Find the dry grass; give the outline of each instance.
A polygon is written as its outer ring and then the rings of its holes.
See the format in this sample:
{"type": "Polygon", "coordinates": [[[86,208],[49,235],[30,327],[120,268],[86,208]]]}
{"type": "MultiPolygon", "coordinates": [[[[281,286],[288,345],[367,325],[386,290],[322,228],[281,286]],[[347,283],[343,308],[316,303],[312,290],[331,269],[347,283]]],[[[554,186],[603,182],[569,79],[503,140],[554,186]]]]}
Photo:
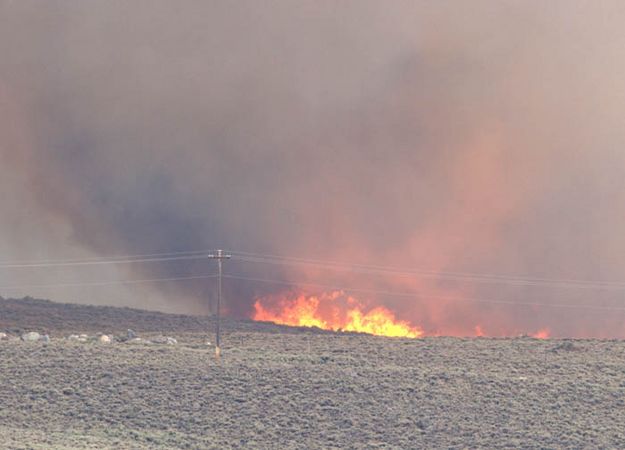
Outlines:
{"type": "MultiPolygon", "coordinates": [[[[218,364],[203,345],[202,320],[109,308],[107,314],[124,316],[124,322],[108,330],[100,317],[89,322],[95,309],[75,306],[68,307],[31,301],[33,309],[54,307],[64,311],[47,330],[53,337],[51,344],[0,341],[0,442],[7,448],[457,448],[621,447],[625,446],[625,347],[618,341],[563,341],[540,341],[533,339],[474,339],[430,338],[419,340],[386,339],[367,336],[301,332],[263,324],[227,321],[223,360],[218,364]],[[167,331],[181,342],[178,346],[107,345],[72,343],[58,337],[80,331],[117,331],[130,325],[144,337],[159,332],[169,324],[167,331]],[[79,330],[70,316],[78,311],[83,319],[79,330]],[[73,324],[64,330],[62,323],[73,324]]],[[[2,314],[0,329],[24,329],[26,324],[17,317],[10,324],[2,314]]],[[[29,316],[29,327],[46,325],[40,311],[29,316]]],[[[9,304],[0,300],[0,313],[5,313],[9,304]]]]}

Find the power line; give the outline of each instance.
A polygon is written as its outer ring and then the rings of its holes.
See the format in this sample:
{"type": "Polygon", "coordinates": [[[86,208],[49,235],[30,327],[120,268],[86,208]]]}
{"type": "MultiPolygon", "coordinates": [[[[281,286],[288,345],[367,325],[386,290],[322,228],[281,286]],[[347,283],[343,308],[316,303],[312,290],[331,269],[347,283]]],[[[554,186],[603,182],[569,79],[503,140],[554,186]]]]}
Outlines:
{"type": "Polygon", "coordinates": [[[326,270],[350,271],[356,273],[408,277],[421,277],[454,280],[459,281],[471,281],[480,283],[509,284],[523,286],[547,286],[588,289],[625,289],[625,282],[578,280],[572,280],[520,277],[489,274],[465,273],[440,271],[432,271],[413,269],[402,269],[394,267],[359,264],[351,264],[332,261],[327,261],[268,255],[250,256],[254,254],[244,254],[240,252],[233,252],[233,258],[243,262],[293,266],[302,265],[315,267],[326,270]]]}
{"type": "Polygon", "coordinates": [[[502,280],[524,281],[569,283],[612,284],[620,286],[625,286],[625,282],[601,281],[565,279],[557,279],[537,278],[497,274],[471,273],[426,270],[418,269],[408,269],[396,267],[342,262],[314,259],[299,258],[286,256],[266,255],[238,252],[231,252],[234,254],[243,256],[235,256],[239,259],[243,260],[284,261],[288,261],[294,263],[340,267],[369,269],[393,273],[416,274],[424,274],[436,276],[441,275],[460,277],[483,278],[502,280]]]}
{"type": "MultiPolygon", "coordinates": [[[[426,270],[367,264],[349,263],[343,262],[244,252],[240,251],[230,251],[234,259],[246,263],[254,263],[290,266],[306,266],[329,270],[344,271],[382,276],[419,277],[440,279],[457,281],[496,284],[506,284],[522,286],[547,286],[567,288],[592,289],[604,289],[621,290],[625,289],[625,282],[537,278],[507,275],[482,273],[470,273],[426,270]]],[[[71,267],[105,265],[153,263],[208,259],[209,250],[189,250],[173,252],[114,256],[86,259],[67,259],[7,262],[0,263],[0,269],[33,268],[71,267]]]]}
{"type": "MultiPolygon", "coordinates": [[[[170,282],[217,278],[217,274],[191,276],[143,279],[118,280],[74,283],[55,283],[0,286],[0,290],[16,290],[44,288],[81,287],[137,284],[161,282],[170,282]]],[[[289,281],[272,279],[248,277],[238,275],[224,274],[224,278],[289,286],[304,286],[343,291],[364,293],[399,297],[418,298],[416,293],[368,289],[336,285],[296,281],[289,281]]],[[[625,311],[625,307],[559,303],[550,303],[492,299],[464,297],[432,296],[428,294],[425,298],[429,300],[461,301],[520,306],[527,306],[584,309],[608,311],[625,311]]]]}
{"type": "Polygon", "coordinates": [[[188,250],[186,251],[177,251],[169,252],[126,255],[118,255],[102,256],[95,258],[72,258],[48,260],[15,261],[6,261],[0,262],[0,267],[8,265],[29,264],[65,263],[80,262],[91,262],[111,260],[136,259],[146,258],[175,256],[184,255],[209,254],[211,250],[188,250]]]}
{"type": "Polygon", "coordinates": [[[207,259],[208,257],[206,253],[200,254],[193,254],[177,256],[149,257],[130,259],[112,259],[69,261],[39,262],[15,263],[10,263],[0,264],[0,269],[15,268],[30,268],[53,267],[64,267],[87,266],[97,265],[118,264],[125,264],[146,263],[171,261],[194,260],[207,259]]]}
{"type": "MultiPolygon", "coordinates": [[[[358,288],[303,282],[291,282],[280,280],[256,278],[231,275],[222,275],[226,278],[273,284],[278,284],[292,286],[305,286],[316,287],[341,291],[371,293],[372,294],[402,297],[419,298],[415,293],[403,292],[398,292],[358,288]]],[[[579,305],[556,303],[550,303],[530,302],[507,300],[484,299],[480,298],[462,297],[428,296],[427,299],[455,301],[464,301],[496,304],[529,306],[575,308],[603,310],[618,311],[625,311],[625,307],[615,307],[592,305],[579,305]]]]}
{"type": "Polygon", "coordinates": [[[17,290],[37,288],[73,287],[101,286],[110,285],[138,284],[142,283],[165,282],[184,281],[191,280],[216,278],[217,274],[213,274],[209,275],[203,275],[180,277],[161,278],[143,279],[118,280],[106,281],[71,283],[54,283],[38,284],[22,285],[4,286],[0,287],[0,290],[17,290]]]}

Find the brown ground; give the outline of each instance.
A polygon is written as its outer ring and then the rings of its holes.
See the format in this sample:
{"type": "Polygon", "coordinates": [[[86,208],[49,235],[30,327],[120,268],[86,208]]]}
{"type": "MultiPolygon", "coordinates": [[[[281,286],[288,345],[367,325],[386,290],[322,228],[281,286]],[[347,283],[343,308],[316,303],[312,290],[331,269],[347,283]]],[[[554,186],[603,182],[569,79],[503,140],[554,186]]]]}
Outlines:
{"type": "Polygon", "coordinates": [[[48,344],[0,340],[0,448],[477,448],[625,448],[625,346],[622,341],[570,340],[429,338],[417,340],[392,339],[350,334],[318,333],[249,322],[226,321],[223,359],[218,364],[204,345],[206,324],[203,319],[124,309],[63,305],[33,300],[0,301],[0,330],[15,334],[23,330],[47,331],[53,340],[48,344]],[[131,327],[145,338],[161,333],[178,338],[178,346],[76,343],[61,338],[73,333],[120,333],[131,327]]]}

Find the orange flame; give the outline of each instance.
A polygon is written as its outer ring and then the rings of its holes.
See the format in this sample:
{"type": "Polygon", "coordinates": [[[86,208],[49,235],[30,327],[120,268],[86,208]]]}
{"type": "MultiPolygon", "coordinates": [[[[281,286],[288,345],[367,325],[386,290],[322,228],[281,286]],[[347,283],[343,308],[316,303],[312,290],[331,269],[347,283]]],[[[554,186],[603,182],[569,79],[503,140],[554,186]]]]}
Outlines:
{"type": "Polygon", "coordinates": [[[412,325],[406,321],[396,319],[395,314],[384,307],[376,307],[367,311],[359,301],[339,291],[324,293],[316,296],[303,294],[257,299],[254,306],[255,310],[253,319],[257,321],[267,321],[285,325],[295,326],[316,327],[327,330],[360,332],[383,336],[417,338],[423,335],[421,328],[412,325]]]}
{"type": "MultiPolygon", "coordinates": [[[[394,313],[386,307],[381,306],[366,308],[363,303],[341,291],[334,291],[315,295],[311,295],[299,292],[292,292],[255,299],[253,320],[271,322],[278,324],[292,326],[317,327],[325,330],[359,332],[382,336],[417,338],[427,335],[421,327],[413,325],[409,321],[397,319],[394,313]]],[[[549,339],[552,331],[548,328],[542,328],[529,336],[537,339],[549,339]]],[[[486,337],[490,335],[481,324],[473,326],[473,336],[478,337],[486,337]]],[[[517,334],[499,332],[494,336],[513,336],[517,334]]],[[[450,333],[450,335],[464,335],[459,333],[450,333]]],[[[435,336],[440,334],[428,333],[428,335],[435,336]]],[[[518,336],[528,336],[524,334],[518,336]]]]}
{"type": "Polygon", "coordinates": [[[532,337],[539,339],[549,339],[551,334],[549,329],[548,328],[544,328],[533,334],[532,337]]]}

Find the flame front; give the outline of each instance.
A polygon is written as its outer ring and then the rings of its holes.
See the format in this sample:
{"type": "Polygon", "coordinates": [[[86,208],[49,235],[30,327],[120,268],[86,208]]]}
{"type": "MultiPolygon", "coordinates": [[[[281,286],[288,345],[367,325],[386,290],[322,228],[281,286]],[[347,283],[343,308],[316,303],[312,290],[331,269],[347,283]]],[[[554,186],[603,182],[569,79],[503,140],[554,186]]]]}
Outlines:
{"type": "Polygon", "coordinates": [[[267,321],[285,325],[296,326],[317,327],[326,330],[360,332],[383,336],[417,338],[423,335],[423,330],[405,321],[396,319],[395,314],[387,308],[380,306],[368,310],[357,300],[338,291],[316,295],[294,294],[257,299],[254,306],[255,310],[253,319],[257,321],[267,321]]]}
{"type": "MultiPolygon", "coordinates": [[[[395,313],[383,306],[366,307],[364,303],[342,291],[335,291],[312,295],[298,290],[257,298],[254,305],[253,321],[262,321],[291,326],[316,327],[324,330],[358,332],[381,336],[414,338],[443,335],[458,336],[468,336],[462,332],[445,331],[441,333],[427,332],[422,328],[406,320],[397,319],[395,313]]],[[[477,337],[529,336],[539,339],[549,339],[552,331],[547,327],[528,334],[514,328],[507,330],[489,330],[488,325],[476,324],[468,334],[477,337]]]]}
{"type": "Polygon", "coordinates": [[[544,328],[533,334],[531,336],[537,339],[549,339],[551,334],[550,330],[548,328],[544,328]]]}

